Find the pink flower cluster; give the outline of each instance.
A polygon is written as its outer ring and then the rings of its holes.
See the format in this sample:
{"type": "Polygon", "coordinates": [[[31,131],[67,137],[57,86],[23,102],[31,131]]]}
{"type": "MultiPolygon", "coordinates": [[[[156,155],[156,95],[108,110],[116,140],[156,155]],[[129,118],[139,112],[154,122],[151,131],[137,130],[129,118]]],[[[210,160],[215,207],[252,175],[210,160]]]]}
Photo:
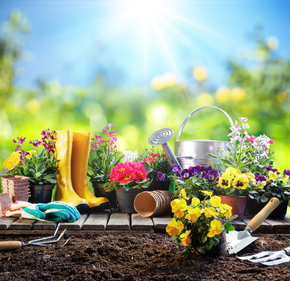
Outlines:
{"type": "Polygon", "coordinates": [[[110,177],[110,181],[113,182],[118,182],[124,184],[124,183],[128,183],[132,181],[140,182],[146,179],[147,177],[147,173],[144,168],[142,162],[124,162],[126,163],[121,163],[119,164],[111,170],[110,177]]]}
{"type": "Polygon", "coordinates": [[[95,137],[90,140],[92,140],[91,144],[93,152],[94,151],[95,151],[101,147],[106,147],[110,149],[112,151],[116,150],[117,146],[116,145],[117,138],[117,134],[116,130],[113,129],[114,125],[108,124],[104,127],[104,128],[102,132],[107,135],[107,140],[103,140],[101,135],[95,134],[95,137]]]}
{"type": "Polygon", "coordinates": [[[246,140],[248,140],[254,148],[260,151],[265,151],[267,153],[269,152],[270,144],[271,144],[275,143],[269,137],[264,134],[258,137],[253,136],[248,136],[247,135],[246,140]]]}

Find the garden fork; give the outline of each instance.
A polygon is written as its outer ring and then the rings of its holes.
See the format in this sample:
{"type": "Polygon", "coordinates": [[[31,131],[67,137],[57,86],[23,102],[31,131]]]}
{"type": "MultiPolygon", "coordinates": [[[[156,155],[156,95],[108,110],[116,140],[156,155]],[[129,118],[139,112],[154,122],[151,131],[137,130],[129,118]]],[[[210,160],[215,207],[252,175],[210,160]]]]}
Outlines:
{"type": "Polygon", "coordinates": [[[242,260],[247,260],[256,263],[261,263],[261,264],[269,266],[281,264],[286,262],[290,261],[290,247],[288,247],[284,249],[279,251],[265,251],[258,254],[252,255],[251,256],[239,257],[238,258],[242,260]]]}

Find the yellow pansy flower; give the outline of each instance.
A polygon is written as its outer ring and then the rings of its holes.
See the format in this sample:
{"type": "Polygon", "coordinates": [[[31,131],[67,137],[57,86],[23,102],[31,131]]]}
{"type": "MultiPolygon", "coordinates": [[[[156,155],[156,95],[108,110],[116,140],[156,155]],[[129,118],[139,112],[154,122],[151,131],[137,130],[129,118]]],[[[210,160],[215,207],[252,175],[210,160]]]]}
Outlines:
{"type": "Polygon", "coordinates": [[[218,216],[219,214],[219,212],[215,211],[215,209],[213,207],[207,208],[208,207],[204,208],[201,212],[202,214],[203,212],[205,216],[209,218],[218,216]]]}
{"type": "Polygon", "coordinates": [[[184,228],[184,224],[182,222],[178,221],[177,222],[175,218],[172,218],[172,219],[169,223],[166,228],[166,232],[171,236],[179,235],[182,231],[184,228]]]}
{"type": "Polygon", "coordinates": [[[246,189],[248,187],[249,183],[249,181],[246,175],[244,174],[239,175],[236,179],[235,177],[235,179],[232,184],[233,184],[234,187],[238,189],[246,189]]]}
{"type": "Polygon", "coordinates": [[[221,198],[217,196],[214,196],[209,199],[209,203],[214,207],[219,207],[221,203],[221,198]]]}
{"type": "Polygon", "coordinates": [[[251,186],[255,186],[256,184],[255,175],[251,173],[245,173],[245,174],[247,177],[251,186]]]}
{"type": "Polygon", "coordinates": [[[20,163],[20,155],[19,151],[14,151],[3,163],[3,168],[5,168],[5,167],[10,170],[11,170],[20,163]]]}
{"type": "Polygon", "coordinates": [[[225,172],[230,174],[233,178],[237,178],[240,174],[241,176],[241,171],[238,169],[232,168],[234,167],[231,167],[227,168],[225,172]]]}
{"type": "Polygon", "coordinates": [[[283,175],[282,173],[281,178],[284,182],[285,182],[289,180],[289,176],[287,175],[283,175]]]}
{"type": "Polygon", "coordinates": [[[201,215],[201,210],[197,207],[193,209],[194,208],[190,207],[188,209],[188,213],[185,218],[193,222],[194,224],[197,220],[201,215]]]}
{"type": "Polygon", "coordinates": [[[184,211],[188,209],[187,208],[186,201],[183,199],[176,199],[172,201],[171,202],[172,211],[177,218],[182,218],[184,215],[184,211]]]}
{"type": "Polygon", "coordinates": [[[201,192],[208,196],[212,196],[213,194],[213,192],[206,191],[200,190],[201,192]]]}
{"type": "Polygon", "coordinates": [[[277,172],[269,171],[268,176],[270,177],[268,178],[275,181],[277,178],[277,172]]]}
{"type": "Polygon", "coordinates": [[[224,214],[225,217],[230,218],[231,218],[232,214],[232,207],[226,204],[222,204],[220,207],[220,210],[222,214],[224,214]]]}
{"type": "Polygon", "coordinates": [[[206,235],[209,237],[214,237],[216,235],[220,234],[222,231],[222,223],[219,221],[215,219],[212,221],[211,222],[211,226],[209,230],[209,233],[206,235]]]}
{"type": "Polygon", "coordinates": [[[182,198],[186,199],[186,200],[190,199],[186,196],[186,192],[185,189],[181,189],[180,194],[179,192],[179,197],[182,198]]]}
{"type": "Polygon", "coordinates": [[[191,232],[191,230],[187,230],[187,232],[186,230],[184,234],[183,232],[180,236],[181,240],[183,245],[186,246],[190,244],[191,244],[192,241],[190,237],[193,235],[189,235],[191,232]]]}
{"type": "Polygon", "coordinates": [[[200,204],[200,200],[198,198],[194,197],[191,202],[192,205],[195,206],[199,205],[200,204]]]}
{"type": "Polygon", "coordinates": [[[224,172],[220,178],[219,176],[219,179],[218,186],[224,189],[226,189],[230,187],[231,186],[232,178],[231,174],[227,172],[225,172],[225,174],[224,172]]]}

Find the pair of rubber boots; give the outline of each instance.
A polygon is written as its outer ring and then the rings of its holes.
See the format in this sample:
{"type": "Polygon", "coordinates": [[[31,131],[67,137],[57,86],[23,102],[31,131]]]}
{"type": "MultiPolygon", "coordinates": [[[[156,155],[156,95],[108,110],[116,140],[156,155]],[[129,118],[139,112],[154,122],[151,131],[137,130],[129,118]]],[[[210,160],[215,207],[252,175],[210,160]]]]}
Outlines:
{"type": "Polygon", "coordinates": [[[87,167],[90,150],[91,136],[90,132],[71,131],[66,130],[64,131],[56,131],[55,138],[56,138],[55,147],[55,151],[56,159],[60,160],[57,164],[57,189],[55,195],[55,201],[60,201],[65,202],[72,206],[76,207],[81,212],[91,212],[111,207],[108,199],[104,197],[95,197],[90,190],[87,181],[87,167]]]}

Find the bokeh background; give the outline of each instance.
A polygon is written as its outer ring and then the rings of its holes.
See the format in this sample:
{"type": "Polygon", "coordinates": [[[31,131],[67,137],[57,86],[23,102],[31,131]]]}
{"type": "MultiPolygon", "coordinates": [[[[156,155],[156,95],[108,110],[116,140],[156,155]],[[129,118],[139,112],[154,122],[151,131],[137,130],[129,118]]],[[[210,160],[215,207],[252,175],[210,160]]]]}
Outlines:
{"type": "MultiPolygon", "coordinates": [[[[152,133],[161,128],[170,127],[176,131],[170,143],[173,149],[179,127],[188,114],[199,107],[206,105],[214,105],[224,109],[235,121],[239,117],[248,117],[250,126],[249,133],[254,135],[267,134],[275,143],[271,146],[276,152],[276,163],[279,170],[290,169],[290,101],[290,39],[289,35],[290,17],[290,2],[281,0],[232,1],[134,0],[102,1],[44,0],[40,1],[0,0],[0,167],[16,146],[11,140],[21,135],[29,140],[39,138],[42,129],[61,130],[81,130],[99,134],[107,123],[114,124],[118,134],[117,144],[119,149],[144,151],[145,147],[149,147],[147,140],[152,133]]],[[[181,139],[203,139],[228,140],[229,122],[222,112],[206,108],[192,117],[185,127],[181,139]]],[[[26,142],[27,149],[32,149],[26,142]]]]}

